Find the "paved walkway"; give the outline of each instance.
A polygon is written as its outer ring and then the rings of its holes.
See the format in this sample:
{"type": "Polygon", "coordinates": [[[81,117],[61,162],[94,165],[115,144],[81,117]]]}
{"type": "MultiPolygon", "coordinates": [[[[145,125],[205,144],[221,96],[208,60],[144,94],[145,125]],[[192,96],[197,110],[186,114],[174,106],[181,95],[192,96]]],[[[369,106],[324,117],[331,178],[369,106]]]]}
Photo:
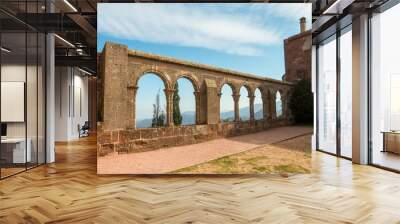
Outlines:
{"type": "Polygon", "coordinates": [[[179,169],[202,163],[222,157],[243,152],[264,144],[268,144],[281,141],[290,138],[312,132],[312,127],[296,126],[290,126],[271,129],[257,133],[228,138],[218,139],[196,144],[166,148],[146,152],[125,154],[113,154],[98,158],[97,165],[97,170],[99,174],[156,174],[167,173],[179,169]]]}

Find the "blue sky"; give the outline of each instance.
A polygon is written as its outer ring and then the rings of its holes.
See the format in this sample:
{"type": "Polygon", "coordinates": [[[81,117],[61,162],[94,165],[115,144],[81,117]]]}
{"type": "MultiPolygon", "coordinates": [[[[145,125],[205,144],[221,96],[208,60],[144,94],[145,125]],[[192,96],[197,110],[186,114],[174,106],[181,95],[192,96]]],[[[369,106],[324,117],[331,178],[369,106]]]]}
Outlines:
{"type": "MultiPolygon", "coordinates": [[[[265,4],[261,3],[245,4],[114,4],[100,3],[98,7],[98,51],[102,50],[106,41],[110,41],[128,45],[128,48],[205,64],[272,78],[280,79],[284,73],[284,63],[283,40],[299,32],[299,17],[305,16],[308,22],[307,27],[311,27],[311,4],[265,4]]],[[[149,77],[138,83],[146,89],[146,93],[141,96],[139,92],[137,97],[144,97],[143,102],[151,105],[155,98],[155,94],[147,94],[163,88],[161,81],[157,87],[157,79],[149,77]]],[[[185,83],[189,85],[182,84],[182,105],[184,111],[194,108],[194,103],[191,98],[186,99],[188,91],[193,92],[189,83],[185,83]]],[[[137,118],[144,117],[150,114],[148,106],[143,105],[143,109],[138,109],[137,118]]],[[[221,111],[229,110],[232,96],[225,100],[221,100],[221,111]]],[[[241,96],[241,101],[247,99],[241,96]]],[[[242,102],[241,105],[249,105],[242,102]]]]}

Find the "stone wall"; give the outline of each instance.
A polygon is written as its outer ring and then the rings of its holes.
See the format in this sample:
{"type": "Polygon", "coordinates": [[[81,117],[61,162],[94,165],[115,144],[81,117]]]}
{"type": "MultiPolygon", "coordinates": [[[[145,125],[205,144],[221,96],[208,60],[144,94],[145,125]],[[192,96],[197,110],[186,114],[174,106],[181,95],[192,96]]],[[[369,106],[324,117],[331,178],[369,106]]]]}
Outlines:
{"type": "Polygon", "coordinates": [[[225,69],[143,52],[129,49],[124,45],[107,42],[102,52],[98,57],[99,64],[98,68],[99,74],[99,101],[100,111],[99,115],[101,122],[98,126],[98,143],[99,155],[105,155],[110,152],[136,152],[152,150],[163,147],[191,144],[218,138],[251,133],[267,129],[271,127],[290,124],[292,118],[288,103],[293,83],[225,69]],[[141,77],[149,73],[157,74],[164,83],[166,99],[166,127],[141,129],[136,127],[136,106],[136,94],[139,87],[138,82],[141,77]],[[196,124],[191,126],[173,126],[173,96],[175,83],[182,77],[189,79],[194,86],[196,124]],[[232,88],[234,107],[235,122],[229,123],[220,123],[220,105],[221,89],[224,84],[228,84],[232,88]],[[249,97],[250,121],[246,122],[240,121],[239,102],[240,97],[249,97]],[[263,106],[263,120],[255,120],[254,103],[254,94],[256,89],[260,89],[263,106]],[[282,102],[282,116],[276,117],[276,97],[279,91],[282,102]],[[248,95],[240,96],[240,87],[246,87],[248,95]]]}
{"type": "MultiPolygon", "coordinates": [[[[136,93],[139,88],[138,83],[139,79],[145,74],[152,73],[160,77],[164,83],[166,99],[166,126],[173,126],[172,112],[172,102],[175,84],[179,78],[184,77],[191,81],[194,87],[196,116],[196,124],[214,124],[219,123],[220,117],[219,104],[221,89],[224,84],[228,84],[232,89],[235,108],[235,121],[239,122],[239,97],[248,97],[253,100],[255,91],[258,87],[262,95],[263,108],[265,112],[264,120],[274,119],[275,113],[274,103],[277,92],[281,95],[284,117],[289,118],[290,111],[287,106],[288,98],[293,85],[292,83],[235,71],[176,59],[133,50],[128,50],[127,46],[113,43],[106,42],[103,52],[99,56],[99,61],[101,64],[99,69],[101,80],[102,96],[101,109],[100,113],[105,129],[115,129],[134,128],[136,121],[136,93]],[[246,87],[248,94],[247,96],[240,96],[240,87],[246,87]]],[[[254,103],[250,101],[250,119],[254,119],[254,103]]]]}
{"type": "Polygon", "coordinates": [[[262,131],[274,127],[288,125],[289,121],[281,119],[270,122],[267,122],[263,120],[250,121],[232,122],[213,124],[178,126],[154,128],[137,128],[139,129],[130,128],[123,130],[104,131],[102,128],[102,123],[98,123],[98,152],[99,156],[103,156],[113,152],[122,153],[130,153],[148,151],[168,147],[193,144],[220,138],[237,136],[262,131]]]}
{"type": "Polygon", "coordinates": [[[311,48],[312,36],[311,31],[306,31],[293,36],[288,38],[284,40],[285,67],[285,74],[283,78],[284,81],[293,82],[303,79],[307,79],[311,80],[311,48]]]}

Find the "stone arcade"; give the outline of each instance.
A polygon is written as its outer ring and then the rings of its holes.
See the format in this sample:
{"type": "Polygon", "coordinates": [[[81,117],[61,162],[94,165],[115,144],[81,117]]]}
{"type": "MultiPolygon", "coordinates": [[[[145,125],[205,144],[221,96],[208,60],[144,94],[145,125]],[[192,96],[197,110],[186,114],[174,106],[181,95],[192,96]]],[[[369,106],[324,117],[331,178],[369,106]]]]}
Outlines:
{"type": "Polygon", "coordinates": [[[288,100],[292,86],[291,83],[215,67],[132,50],[128,50],[127,46],[108,42],[99,56],[99,72],[101,80],[99,110],[101,121],[98,125],[98,149],[101,156],[111,152],[134,152],[151,150],[163,147],[190,144],[217,138],[251,133],[278,126],[291,124],[291,114],[288,107],[288,100]],[[135,128],[136,115],[135,117],[137,83],[141,76],[150,73],[158,75],[164,81],[166,100],[166,127],[154,128],[135,128]],[[182,77],[189,79],[193,85],[196,104],[196,125],[174,126],[172,106],[175,81],[182,77]],[[224,84],[228,84],[232,88],[235,114],[233,122],[224,123],[220,122],[220,112],[219,103],[221,95],[221,89],[224,84]],[[240,121],[239,110],[239,91],[242,86],[246,87],[250,104],[250,121],[240,121]],[[263,119],[255,121],[254,112],[254,93],[257,88],[261,91],[263,106],[263,119]],[[278,90],[281,96],[282,104],[282,116],[276,117],[275,98],[278,90]]]}

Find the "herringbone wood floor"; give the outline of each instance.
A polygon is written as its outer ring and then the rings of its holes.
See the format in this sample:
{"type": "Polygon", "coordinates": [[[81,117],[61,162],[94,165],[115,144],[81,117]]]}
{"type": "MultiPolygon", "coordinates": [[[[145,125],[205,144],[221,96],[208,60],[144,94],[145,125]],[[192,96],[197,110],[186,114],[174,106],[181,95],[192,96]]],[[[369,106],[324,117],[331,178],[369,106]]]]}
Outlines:
{"type": "Polygon", "coordinates": [[[19,175],[0,181],[0,223],[184,223],[392,223],[400,223],[400,175],[371,167],[353,165],[348,161],[320,153],[315,153],[313,159],[314,173],[310,175],[297,175],[287,178],[269,175],[255,176],[188,176],[184,177],[172,176],[96,176],[96,151],[95,138],[66,145],[57,145],[57,163],[40,167],[19,175]]]}

